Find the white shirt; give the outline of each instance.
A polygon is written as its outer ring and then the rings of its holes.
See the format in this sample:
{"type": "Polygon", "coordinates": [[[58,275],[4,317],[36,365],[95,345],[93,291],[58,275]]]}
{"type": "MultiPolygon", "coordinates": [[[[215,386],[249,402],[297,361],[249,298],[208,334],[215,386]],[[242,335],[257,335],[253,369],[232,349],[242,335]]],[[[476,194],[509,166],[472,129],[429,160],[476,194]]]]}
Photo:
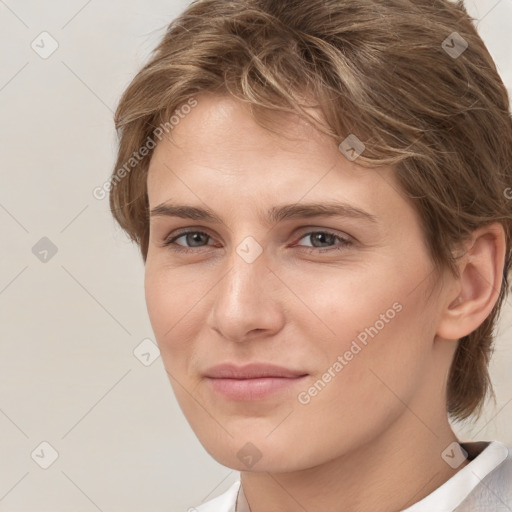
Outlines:
{"type": "MultiPolygon", "coordinates": [[[[503,443],[496,441],[485,443],[461,443],[462,447],[468,452],[470,462],[447,481],[429,495],[401,512],[512,512],[512,452],[503,443]]],[[[250,512],[248,504],[243,493],[239,479],[223,494],[214,499],[194,508],[189,509],[198,512],[250,512]]]]}

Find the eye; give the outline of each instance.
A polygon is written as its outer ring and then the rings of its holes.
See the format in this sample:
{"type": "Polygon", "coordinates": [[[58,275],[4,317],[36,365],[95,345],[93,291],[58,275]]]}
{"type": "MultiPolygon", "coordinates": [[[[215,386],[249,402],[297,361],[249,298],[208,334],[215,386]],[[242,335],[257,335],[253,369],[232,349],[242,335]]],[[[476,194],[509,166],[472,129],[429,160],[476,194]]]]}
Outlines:
{"type": "Polygon", "coordinates": [[[301,245],[311,252],[325,252],[331,250],[339,250],[345,247],[352,245],[352,241],[348,238],[326,231],[313,231],[303,235],[299,241],[305,239],[310,241],[310,245],[301,245]],[[336,244],[337,240],[339,244],[336,244]]]}
{"type": "Polygon", "coordinates": [[[170,247],[174,250],[180,252],[190,252],[191,249],[204,247],[208,245],[207,243],[211,238],[209,234],[199,231],[186,231],[178,234],[166,240],[163,244],[164,247],[170,247]],[[182,238],[185,244],[176,242],[182,238]]]}
{"type": "MultiPolygon", "coordinates": [[[[306,233],[298,240],[309,240],[309,244],[305,244],[296,243],[295,246],[299,247],[308,252],[326,252],[336,250],[340,250],[353,244],[351,239],[326,231],[317,230],[306,233]]],[[[197,250],[214,244],[207,244],[213,238],[205,232],[188,230],[178,233],[164,241],[163,246],[168,247],[177,252],[197,252],[197,250]]]]}

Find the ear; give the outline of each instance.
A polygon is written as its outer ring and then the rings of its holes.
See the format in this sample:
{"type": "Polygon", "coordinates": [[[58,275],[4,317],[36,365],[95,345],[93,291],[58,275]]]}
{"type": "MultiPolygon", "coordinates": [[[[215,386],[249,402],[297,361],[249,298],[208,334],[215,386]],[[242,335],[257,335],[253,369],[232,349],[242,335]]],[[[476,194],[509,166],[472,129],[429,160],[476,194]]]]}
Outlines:
{"type": "Polygon", "coordinates": [[[489,315],[497,301],[502,284],[506,250],[506,238],[502,224],[494,223],[475,230],[471,238],[464,244],[465,252],[459,262],[459,277],[452,280],[452,284],[444,295],[445,304],[436,334],[441,338],[455,340],[462,338],[477,329],[489,315]]]}

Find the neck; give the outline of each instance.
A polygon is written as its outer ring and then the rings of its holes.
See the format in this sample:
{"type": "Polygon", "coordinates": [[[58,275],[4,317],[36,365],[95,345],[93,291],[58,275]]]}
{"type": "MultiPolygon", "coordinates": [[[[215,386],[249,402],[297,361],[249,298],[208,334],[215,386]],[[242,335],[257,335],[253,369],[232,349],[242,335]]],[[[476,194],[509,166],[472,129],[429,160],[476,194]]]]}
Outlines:
{"type": "Polygon", "coordinates": [[[445,415],[440,413],[436,422],[430,415],[428,426],[407,408],[394,424],[377,439],[318,466],[290,473],[242,472],[241,479],[245,495],[252,512],[289,512],[321,510],[325,512],[361,512],[371,510],[375,512],[389,512],[405,509],[431,493],[466,465],[467,461],[456,469],[452,469],[440,455],[452,442],[457,441],[445,415]]]}

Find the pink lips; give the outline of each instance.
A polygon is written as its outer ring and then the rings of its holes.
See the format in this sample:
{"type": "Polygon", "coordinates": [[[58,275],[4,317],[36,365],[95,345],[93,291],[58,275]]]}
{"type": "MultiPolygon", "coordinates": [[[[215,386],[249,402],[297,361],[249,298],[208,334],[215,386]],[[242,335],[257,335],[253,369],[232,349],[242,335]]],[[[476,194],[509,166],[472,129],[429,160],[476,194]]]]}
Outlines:
{"type": "Polygon", "coordinates": [[[256,363],[252,363],[244,366],[237,366],[230,364],[222,364],[211,368],[205,372],[205,376],[214,391],[232,400],[256,400],[264,398],[272,394],[290,387],[302,381],[307,374],[302,371],[297,371],[269,364],[256,363]]]}

